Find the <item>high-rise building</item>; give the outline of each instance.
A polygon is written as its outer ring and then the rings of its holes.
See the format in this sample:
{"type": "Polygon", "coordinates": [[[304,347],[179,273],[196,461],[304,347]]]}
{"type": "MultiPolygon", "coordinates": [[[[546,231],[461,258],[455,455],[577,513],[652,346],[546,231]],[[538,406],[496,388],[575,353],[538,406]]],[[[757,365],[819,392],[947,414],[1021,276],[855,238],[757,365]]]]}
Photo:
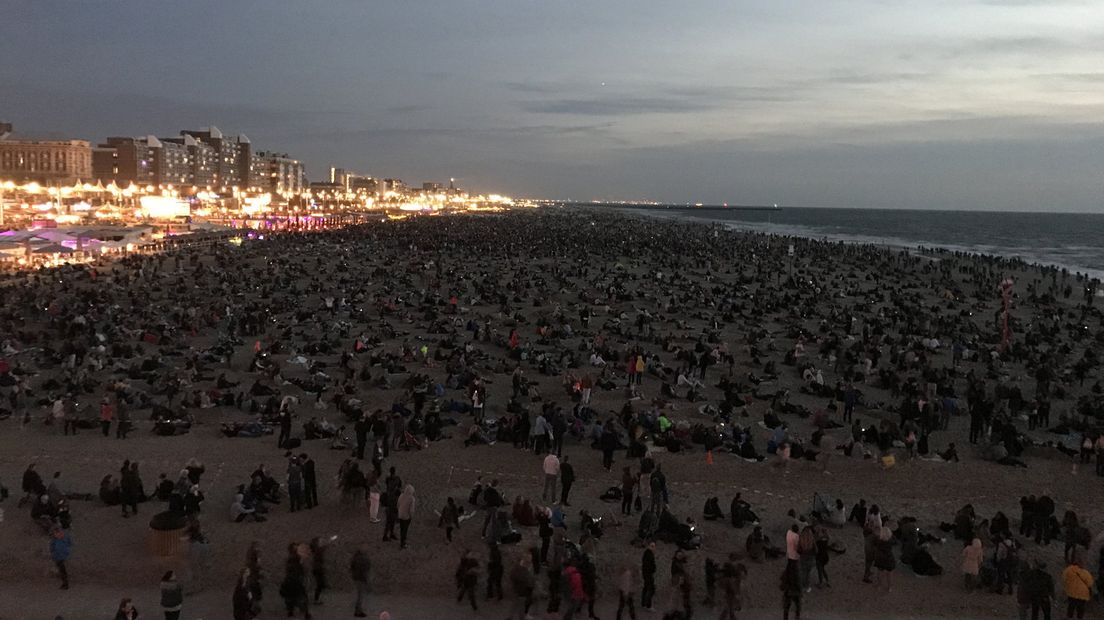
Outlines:
{"type": "MultiPolygon", "coordinates": [[[[92,156],[90,143],[83,140],[49,140],[1,139],[0,144],[0,180],[24,182],[62,183],[67,184],[79,181],[89,181],[92,177],[92,156]]],[[[6,123],[0,130],[0,134],[6,135],[10,133],[11,125],[6,123]]]]}

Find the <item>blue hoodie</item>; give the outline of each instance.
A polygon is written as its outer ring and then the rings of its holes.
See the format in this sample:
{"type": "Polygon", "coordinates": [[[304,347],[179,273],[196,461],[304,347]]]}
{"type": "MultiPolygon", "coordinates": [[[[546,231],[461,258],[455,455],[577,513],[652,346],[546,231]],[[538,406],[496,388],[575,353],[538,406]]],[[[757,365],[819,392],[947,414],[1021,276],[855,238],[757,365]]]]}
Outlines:
{"type": "Polygon", "coordinates": [[[72,545],[72,541],[68,532],[63,532],[62,538],[52,537],[50,541],[50,551],[53,561],[58,562],[66,561],[70,556],[72,545]]]}

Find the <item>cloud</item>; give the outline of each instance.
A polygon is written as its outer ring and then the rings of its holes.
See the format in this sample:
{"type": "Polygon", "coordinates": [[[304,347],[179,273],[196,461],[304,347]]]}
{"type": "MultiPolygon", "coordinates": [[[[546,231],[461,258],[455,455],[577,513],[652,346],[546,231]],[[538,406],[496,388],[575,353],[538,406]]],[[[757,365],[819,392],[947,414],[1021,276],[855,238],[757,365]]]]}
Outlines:
{"type": "Polygon", "coordinates": [[[574,115],[581,116],[619,116],[628,115],[681,113],[705,110],[715,107],[713,102],[691,98],[651,97],[630,96],[626,97],[570,98],[523,102],[519,104],[522,110],[533,113],[574,115]]]}

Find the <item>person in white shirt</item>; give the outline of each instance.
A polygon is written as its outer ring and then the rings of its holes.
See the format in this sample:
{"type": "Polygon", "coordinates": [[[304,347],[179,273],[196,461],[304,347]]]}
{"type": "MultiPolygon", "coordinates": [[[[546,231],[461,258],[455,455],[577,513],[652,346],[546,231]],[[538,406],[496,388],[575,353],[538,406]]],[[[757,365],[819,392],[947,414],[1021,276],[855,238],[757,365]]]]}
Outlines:
{"type": "Polygon", "coordinates": [[[542,500],[550,502],[555,502],[557,497],[556,492],[556,486],[560,471],[560,463],[559,459],[555,454],[550,452],[545,458],[543,462],[544,482],[544,486],[542,494],[542,500]]]}

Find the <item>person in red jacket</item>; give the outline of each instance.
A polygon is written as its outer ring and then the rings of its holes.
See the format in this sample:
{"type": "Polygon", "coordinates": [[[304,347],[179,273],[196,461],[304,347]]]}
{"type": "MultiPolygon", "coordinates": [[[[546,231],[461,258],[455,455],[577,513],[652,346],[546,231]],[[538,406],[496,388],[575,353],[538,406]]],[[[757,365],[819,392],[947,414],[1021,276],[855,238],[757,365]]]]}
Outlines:
{"type": "Polygon", "coordinates": [[[564,570],[564,577],[567,583],[569,595],[569,599],[568,604],[562,616],[563,620],[571,620],[576,612],[582,609],[586,604],[588,599],[583,584],[582,576],[578,569],[573,565],[568,564],[564,570]]]}

